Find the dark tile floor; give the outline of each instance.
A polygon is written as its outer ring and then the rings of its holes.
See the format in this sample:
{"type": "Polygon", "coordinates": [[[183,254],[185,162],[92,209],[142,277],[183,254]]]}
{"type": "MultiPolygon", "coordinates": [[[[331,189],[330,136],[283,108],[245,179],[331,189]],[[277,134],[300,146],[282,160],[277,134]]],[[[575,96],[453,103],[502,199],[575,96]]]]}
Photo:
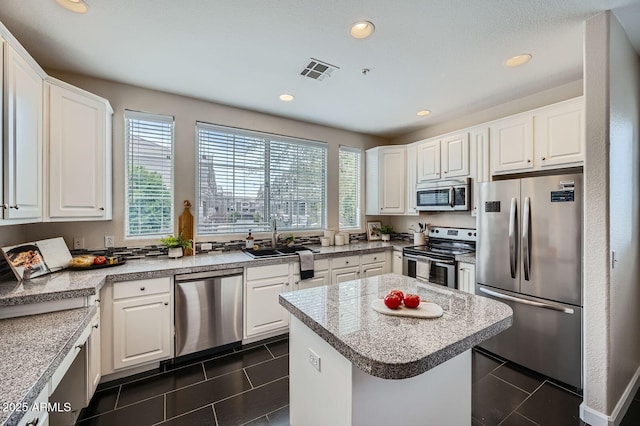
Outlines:
{"type": "MultiPolygon", "coordinates": [[[[222,353],[215,356],[185,362],[165,372],[149,372],[100,385],[89,406],[82,411],[77,426],[99,425],[136,426],[155,425],[216,426],[235,425],[266,426],[271,425],[289,425],[288,339],[283,336],[222,353]]],[[[579,416],[580,395],[555,384],[544,377],[483,352],[473,350],[472,406],[472,425],[529,426],[584,425],[579,416]]],[[[640,394],[636,396],[620,426],[640,425],[640,394]]]]}

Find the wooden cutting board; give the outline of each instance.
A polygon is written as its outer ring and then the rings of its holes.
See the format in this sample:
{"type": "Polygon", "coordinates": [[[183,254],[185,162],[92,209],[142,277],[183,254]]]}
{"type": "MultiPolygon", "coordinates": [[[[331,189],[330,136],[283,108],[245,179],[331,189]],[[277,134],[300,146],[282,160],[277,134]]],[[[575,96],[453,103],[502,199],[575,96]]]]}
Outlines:
{"type": "Polygon", "coordinates": [[[195,251],[193,250],[194,244],[194,220],[193,216],[190,211],[191,204],[189,200],[184,200],[184,209],[183,213],[179,216],[178,227],[178,233],[183,236],[183,238],[190,241],[192,248],[184,249],[184,255],[187,256],[194,255],[195,251]]]}
{"type": "Polygon", "coordinates": [[[385,315],[406,317],[421,318],[437,318],[443,316],[443,310],[441,306],[432,302],[421,302],[417,308],[407,308],[401,305],[398,309],[391,309],[386,306],[383,299],[377,299],[373,301],[371,305],[374,310],[385,315]]]}

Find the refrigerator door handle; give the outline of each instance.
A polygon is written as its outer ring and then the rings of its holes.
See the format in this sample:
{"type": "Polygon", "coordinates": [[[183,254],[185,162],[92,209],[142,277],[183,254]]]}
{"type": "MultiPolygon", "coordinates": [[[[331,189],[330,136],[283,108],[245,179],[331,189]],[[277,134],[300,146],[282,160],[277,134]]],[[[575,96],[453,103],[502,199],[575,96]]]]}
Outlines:
{"type": "Polygon", "coordinates": [[[573,309],[558,305],[551,304],[532,301],[531,300],[523,299],[500,293],[487,289],[483,287],[479,287],[479,291],[486,294],[496,298],[510,301],[551,310],[561,312],[568,314],[574,314],[575,311],[573,309]]]}
{"type": "Polygon", "coordinates": [[[510,267],[511,277],[515,279],[516,278],[517,252],[518,248],[516,243],[517,223],[517,202],[516,198],[512,198],[511,201],[509,217],[509,245],[510,263],[510,267]]]}
{"type": "Polygon", "coordinates": [[[528,281],[530,280],[531,264],[530,266],[531,258],[530,235],[531,212],[530,209],[530,197],[525,197],[524,202],[522,236],[523,257],[524,275],[524,279],[528,281]]]}

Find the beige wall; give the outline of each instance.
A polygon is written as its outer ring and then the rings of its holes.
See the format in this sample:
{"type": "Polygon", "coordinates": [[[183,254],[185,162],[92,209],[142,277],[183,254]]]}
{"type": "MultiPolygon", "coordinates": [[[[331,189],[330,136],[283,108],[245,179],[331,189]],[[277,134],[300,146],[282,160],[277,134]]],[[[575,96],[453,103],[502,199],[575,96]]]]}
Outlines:
{"type": "MultiPolygon", "coordinates": [[[[173,94],[52,70],[48,70],[50,75],[108,99],[114,109],[113,124],[113,220],[106,222],[45,223],[26,226],[26,238],[30,240],[59,236],[64,236],[69,245],[74,236],[84,236],[86,248],[103,247],[103,235],[114,235],[116,245],[140,245],[157,243],[157,239],[145,240],[124,240],[124,128],[123,111],[129,109],[175,116],[175,215],[182,213],[182,202],[187,199],[195,203],[195,122],[199,121],[327,142],[329,146],[328,155],[328,226],[334,228],[338,227],[338,145],[346,145],[366,149],[389,142],[384,139],[355,133],[212,103],[173,94]]],[[[226,238],[214,238],[221,241],[226,238]]]]}
{"type": "Polygon", "coordinates": [[[587,146],[585,168],[585,188],[586,192],[584,274],[585,336],[585,383],[583,408],[590,414],[595,414],[603,425],[608,417],[620,420],[624,412],[620,413],[627,398],[632,398],[635,393],[634,386],[640,372],[640,343],[638,337],[640,290],[638,279],[640,268],[638,261],[639,256],[640,214],[638,202],[640,198],[640,174],[638,166],[640,159],[640,59],[632,47],[624,31],[613,14],[605,12],[587,21],[585,29],[585,70],[586,128],[587,146]],[[611,268],[610,250],[615,252],[615,267],[611,268]]]}

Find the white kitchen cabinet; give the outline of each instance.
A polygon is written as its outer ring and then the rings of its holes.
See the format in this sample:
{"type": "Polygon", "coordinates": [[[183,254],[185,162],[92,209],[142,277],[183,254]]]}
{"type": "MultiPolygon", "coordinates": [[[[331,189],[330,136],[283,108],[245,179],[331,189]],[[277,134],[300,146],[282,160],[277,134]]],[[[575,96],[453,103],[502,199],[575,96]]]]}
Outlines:
{"type": "Polygon", "coordinates": [[[9,43],[4,43],[4,94],[3,117],[4,134],[3,165],[3,218],[11,220],[16,219],[23,223],[40,221],[42,217],[43,147],[43,83],[44,73],[31,58],[26,59],[9,43]]]}
{"type": "Polygon", "coordinates": [[[86,398],[85,406],[88,405],[101,379],[101,360],[100,311],[98,305],[98,311],[91,322],[91,332],[87,340],[87,352],[86,367],[87,375],[86,398]]]}
{"type": "Polygon", "coordinates": [[[290,264],[281,264],[246,268],[246,280],[244,304],[245,332],[245,338],[251,338],[263,334],[287,329],[289,317],[288,312],[279,304],[279,293],[294,290],[290,268],[290,264]]]}
{"type": "Polygon", "coordinates": [[[584,160],[585,145],[584,100],[580,97],[556,104],[550,107],[537,110],[534,115],[534,137],[535,163],[542,169],[555,168],[559,166],[566,167],[573,165],[581,165],[584,160]]]}
{"type": "Polygon", "coordinates": [[[119,369],[130,368],[169,358],[173,355],[173,285],[170,277],[110,283],[101,290],[101,318],[100,327],[101,331],[102,375],[108,375],[119,369]]]}
{"type": "Polygon", "coordinates": [[[467,177],[469,174],[469,136],[467,132],[461,132],[427,140],[422,142],[417,145],[417,178],[419,182],[460,177],[467,177]]]}
{"type": "Polygon", "coordinates": [[[440,179],[441,175],[441,150],[441,139],[431,139],[418,143],[417,148],[417,178],[418,182],[440,179]]]}
{"type": "Polygon", "coordinates": [[[418,215],[419,213],[416,208],[416,194],[417,172],[417,166],[418,162],[417,157],[417,144],[411,144],[406,146],[406,195],[405,197],[406,207],[405,211],[406,215],[418,215]]]}
{"type": "Polygon", "coordinates": [[[468,293],[475,294],[475,286],[476,282],[475,273],[475,264],[463,262],[458,262],[458,290],[464,291],[468,293]]]}
{"type": "Polygon", "coordinates": [[[394,250],[392,256],[392,272],[396,274],[402,275],[403,271],[403,255],[402,251],[400,251],[394,250]]]}
{"type": "Polygon", "coordinates": [[[366,151],[366,215],[391,215],[404,214],[406,207],[405,203],[406,181],[406,150],[404,146],[375,147],[366,151]]]}
{"type": "Polygon", "coordinates": [[[471,155],[472,163],[470,173],[473,180],[473,187],[472,191],[473,203],[471,211],[471,216],[476,216],[478,209],[478,195],[477,184],[490,181],[491,175],[489,168],[490,162],[489,154],[490,150],[489,141],[489,128],[485,126],[470,129],[469,133],[470,135],[471,155]]]}
{"type": "Polygon", "coordinates": [[[368,278],[384,274],[388,271],[388,268],[386,260],[386,255],[383,251],[379,253],[372,253],[362,254],[360,261],[361,265],[360,274],[359,278],[368,278]]]}
{"type": "Polygon", "coordinates": [[[45,87],[46,122],[45,143],[46,151],[45,165],[48,187],[45,192],[48,203],[45,220],[57,221],[110,220],[112,216],[111,193],[111,118],[113,111],[107,100],[52,78],[48,78],[45,87]]]}
{"type": "Polygon", "coordinates": [[[339,268],[332,269],[331,274],[331,284],[337,284],[348,281],[356,280],[360,278],[360,266],[354,266],[339,268]]]}
{"type": "Polygon", "coordinates": [[[490,129],[490,142],[491,174],[503,174],[582,166],[584,159],[585,142],[584,127],[584,97],[579,97],[551,105],[491,123],[490,129]]]}
{"type": "Polygon", "coordinates": [[[489,132],[490,144],[491,170],[493,174],[502,173],[508,173],[516,171],[525,171],[533,169],[533,160],[534,156],[533,141],[533,116],[530,114],[521,114],[516,116],[497,121],[491,124],[489,132]]]}
{"type": "Polygon", "coordinates": [[[314,277],[309,279],[303,280],[300,279],[300,266],[299,262],[295,262],[292,266],[293,268],[292,275],[293,273],[294,289],[299,290],[325,285],[329,285],[331,277],[329,271],[329,260],[327,259],[314,260],[314,277]]]}
{"type": "Polygon", "coordinates": [[[442,178],[467,177],[469,174],[469,134],[465,132],[444,136],[441,141],[441,146],[442,178]]]}

